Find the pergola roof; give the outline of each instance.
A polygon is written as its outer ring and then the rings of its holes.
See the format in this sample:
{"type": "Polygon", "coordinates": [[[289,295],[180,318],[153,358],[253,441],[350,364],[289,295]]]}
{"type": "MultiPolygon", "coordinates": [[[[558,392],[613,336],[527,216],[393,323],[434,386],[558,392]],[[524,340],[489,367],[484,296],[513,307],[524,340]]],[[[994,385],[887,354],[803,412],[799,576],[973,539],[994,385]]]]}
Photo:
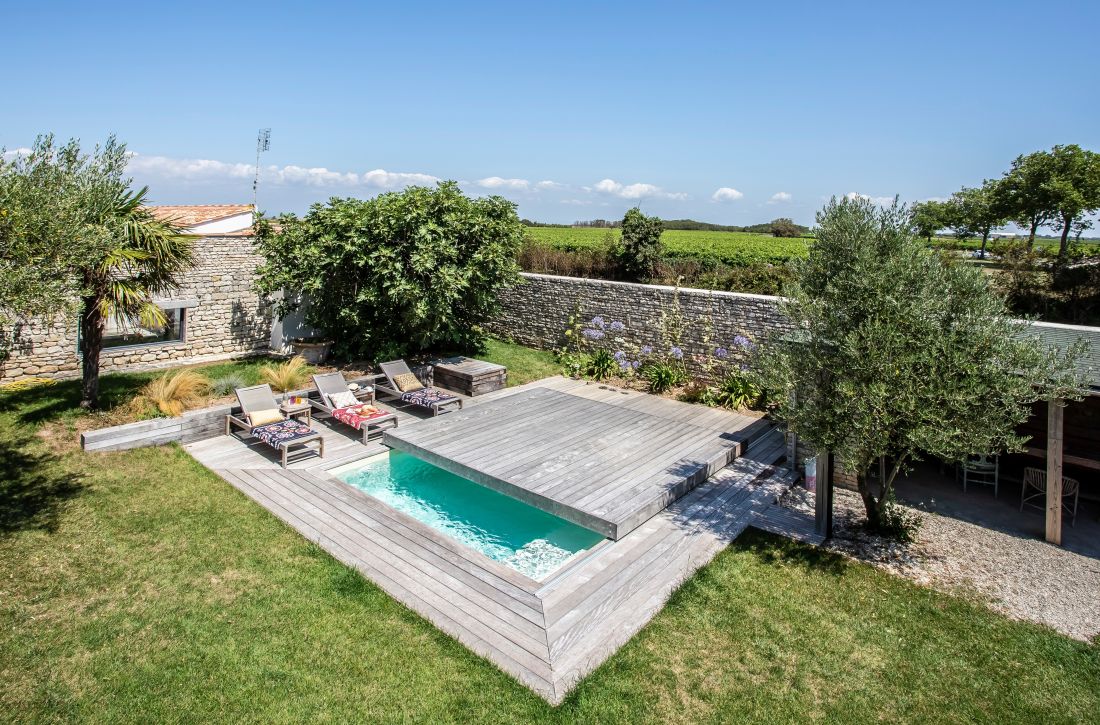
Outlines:
{"type": "Polygon", "coordinates": [[[1089,344],[1088,351],[1077,361],[1077,368],[1085,378],[1093,395],[1100,395],[1100,327],[1083,326],[1044,322],[1035,322],[1024,328],[1024,334],[1039,338],[1045,344],[1053,346],[1061,350],[1068,350],[1078,339],[1085,339],[1089,344]]]}

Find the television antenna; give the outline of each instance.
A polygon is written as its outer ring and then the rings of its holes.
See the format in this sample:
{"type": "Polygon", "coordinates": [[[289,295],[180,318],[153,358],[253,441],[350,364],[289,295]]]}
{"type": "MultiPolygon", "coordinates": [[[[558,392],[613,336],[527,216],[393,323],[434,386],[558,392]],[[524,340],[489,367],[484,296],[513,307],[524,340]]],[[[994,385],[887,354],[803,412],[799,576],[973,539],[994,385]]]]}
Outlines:
{"type": "Polygon", "coordinates": [[[258,184],[260,172],[260,159],[261,153],[269,151],[271,128],[259,129],[257,137],[255,172],[253,186],[253,204],[254,212],[258,212],[257,202],[258,184]]]}

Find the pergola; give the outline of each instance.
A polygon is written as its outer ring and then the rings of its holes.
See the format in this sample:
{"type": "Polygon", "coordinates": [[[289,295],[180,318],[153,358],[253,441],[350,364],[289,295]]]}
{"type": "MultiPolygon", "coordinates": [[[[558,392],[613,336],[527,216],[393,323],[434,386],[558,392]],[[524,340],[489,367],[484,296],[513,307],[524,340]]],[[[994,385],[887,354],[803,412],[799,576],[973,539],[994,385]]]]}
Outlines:
{"type": "MultiPolygon", "coordinates": [[[[1045,460],[1047,486],[1045,532],[1046,541],[1058,545],[1062,543],[1063,508],[1062,504],[1064,471],[1067,466],[1100,472],[1100,327],[1034,322],[1025,329],[1025,334],[1037,337],[1044,343],[1066,351],[1081,338],[1090,344],[1085,354],[1076,364],[1086,383],[1082,400],[1057,400],[1037,406],[1036,415],[1041,416],[1045,407],[1045,431],[1040,435],[1034,416],[1028,427],[1036,434],[1026,451],[1031,456],[1045,460]],[[1045,447],[1034,445],[1045,435],[1045,447]]],[[[832,531],[834,464],[832,453],[817,455],[817,478],[816,532],[823,536],[830,536],[832,531]]]]}

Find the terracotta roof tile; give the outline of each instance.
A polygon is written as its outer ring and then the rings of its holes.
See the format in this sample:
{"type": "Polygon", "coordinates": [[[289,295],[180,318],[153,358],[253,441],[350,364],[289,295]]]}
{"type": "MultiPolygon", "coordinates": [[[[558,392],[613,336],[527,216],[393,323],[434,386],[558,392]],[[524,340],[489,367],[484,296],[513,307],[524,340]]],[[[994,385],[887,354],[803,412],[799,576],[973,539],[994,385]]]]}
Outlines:
{"type": "Polygon", "coordinates": [[[186,228],[246,213],[251,213],[253,208],[251,204],[216,204],[212,205],[157,205],[147,207],[155,216],[163,220],[170,220],[182,227],[186,228]]]}

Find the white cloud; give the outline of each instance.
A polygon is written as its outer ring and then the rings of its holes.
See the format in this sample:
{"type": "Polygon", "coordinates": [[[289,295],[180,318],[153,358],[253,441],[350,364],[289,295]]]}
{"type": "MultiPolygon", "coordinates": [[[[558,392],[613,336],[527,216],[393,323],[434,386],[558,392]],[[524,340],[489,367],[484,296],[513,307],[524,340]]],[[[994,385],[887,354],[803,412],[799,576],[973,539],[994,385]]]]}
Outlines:
{"type": "Polygon", "coordinates": [[[769,200],[769,203],[773,204],[789,202],[792,198],[792,194],[785,192],[781,191],[772,195],[769,200]]]}
{"type": "Polygon", "coordinates": [[[568,205],[584,206],[591,205],[593,202],[590,200],[586,200],[573,198],[560,200],[560,203],[568,205]]]}
{"type": "Polygon", "coordinates": [[[565,188],[565,185],[551,180],[541,180],[534,185],[537,190],[553,190],[565,188]]]}
{"type": "MultiPolygon", "coordinates": [[[[389,172],[381,168],[361,173],[336,171],[321,167],[302,167],[295,165],[276,166],[270,165],[261,168],[261,181],[266,184],[293,186],[336,187],[349,187],[362,186],[385,189],[397,189],[412,185],[431,185],[439,181],[438,177],[421,173],[389,172]]],[[[188,181],[206,181],[251,179],[255,170],[255,165],[243,163],[231,163],[207,159],[180,159],[162,156],[136,154],[131,154],[128,164],[128,172],[138,175],[188,181]]]]}
{"type": "Polygon", "coordinates": [[[0,157],[1,158],[6,161],[11,161],[20,156],[26,156],[31,153],[32,149],[24,147],[19,147],[12,149],[3,151],[0,157]]]}
{"type": "Polygon", "coordinates": [[[377,169],[364,173],[361,178],[363,185],[381,188],[395,189],[413,185],[433,185],[438,182],[440,178],[427,174],[417,173],[388,172],[383,169],[377,169]]]}
{"type": "Polygon", "coordinates": [[[712,195],[712,200],[717,202],[734,201],[742,198],[744,194],[738,190],[731,187],[720,187],[712,195]]]}
{"type": "Polygon", "coordinates": [[[845,195],[846,198],[851,199],[859,198],[871,201],[875,204],[881,206],[891,206],[894,201],[894,197],[886,197],[882,196],[878,197],[873,197],[869,195],[853,191],[845,195]]]}
{"type": "Polygon", "coordinates": [[[511,178],[504,178],[497,176],[491,176],[477,181],[476,184],[483,188],[494,189],[527,190],[531,184],[527,179],[511,178]]]}
{"type": "Polygon", "coordinates": [[[606,178],[596,183],[592,188],[584,187],[586,191],[593,191],[616,196],[625,199],[661,198],[668,199],[686,199],[688,194],[677,192],[668,192],[655,185],[643,183],[624,185],[614,180],[606,178]]]}

